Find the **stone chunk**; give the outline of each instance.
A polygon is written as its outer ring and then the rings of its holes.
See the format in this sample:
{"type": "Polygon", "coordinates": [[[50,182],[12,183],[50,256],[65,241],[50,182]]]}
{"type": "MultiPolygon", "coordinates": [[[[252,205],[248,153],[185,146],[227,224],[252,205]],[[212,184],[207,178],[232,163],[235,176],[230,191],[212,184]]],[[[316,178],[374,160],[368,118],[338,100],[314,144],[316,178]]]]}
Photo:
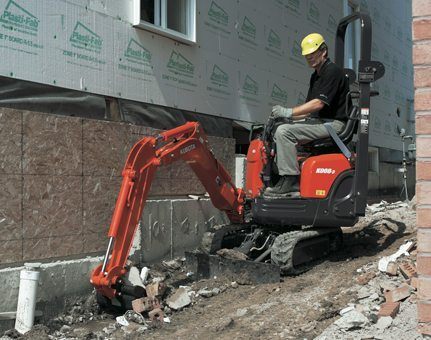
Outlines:
{"type": "Polygon", "coordinates": [[[360,328],[364,326],[369,322],[367,318],[361,313],[355,310],[352,311],[347,313],[335,322],[335,325],[342,329],[347,330],[358,328],[360,328]]]}
{"type": "Polygon", "coordinates": [[[358,284],[362,285],[366,285],[369,281],[375,277],[377,275],[373,272],[366,272],[368,273],[361,274],[357,279],[358,284]]]}
{"type": "Polygon", "coordinates": [[[409,263],[401,263],[399,267],[402,274],[406,279],[413,278],[411,277],[417,276],[417,272],[415,267],[409,263]]]}
{"type": "Polygon", "coordinates": [[[391,262],[387,265],[386,272],[386,273],[392,276],[397,276],[398,266],[396,262],[391,262]]]}
{"type": "Polygon", "coordinates": [[[169,307],[175,310],[178,310],[183,308],[187,306],[191,303],[191,300],[186,289],[182,288],[179,288],[174,294],[167,299],[167,303],[169,307]]]}
{"type": "Polygon", "coordinates": [[[393,320],[392,317],[388,316],[384,316],[380,318],[379,319],[376,324],[376,327],[381,330],[384,330],[390,327],[392,323],[393,320]]]}
{"type": "Polygon", "coordinates": [[[409,285],[404,284],[403,285],[393,290],[384,293],[385,298],[387,302],[395,302],[403,300],[410,296],[411,293],[409,285]]]}
{"type": "Polygon", "coordinates": [[[393,318],[397,315],[398,312],[400,307],[400,303],[398,302],[386,302],[381,305],[378,315],[378,317],[382,317],[389,316],[393,318]]]}

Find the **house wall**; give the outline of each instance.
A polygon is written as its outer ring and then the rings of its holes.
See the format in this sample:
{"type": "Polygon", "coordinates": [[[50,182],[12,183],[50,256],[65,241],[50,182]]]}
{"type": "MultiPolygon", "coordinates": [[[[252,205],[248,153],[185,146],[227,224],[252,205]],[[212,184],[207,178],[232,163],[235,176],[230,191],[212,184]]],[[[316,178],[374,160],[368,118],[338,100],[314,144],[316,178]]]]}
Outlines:
{"type": "MultiPolygon", "coordinates": [[[[0,108],[0,240],[0,264],[86,254],[104,251],[107,245],[107,233],[121,182],[121,172],[130,149],[141,137],[156,134],[154,129],[127,124],[53,115],[35,112],[0,108]]],[[[177,162],[158,171],[150,192],[150,200],[168,196],[177,201],[177,197],[185,197],[190,194],[201,195],[206,192],[186,163],[177,162]]],[[[222,221],[223,215],[206,203],[200,206],[193,203],[176,202],[173,212],[180,215],[185,204],[194,204],[196,220],[191,216],[189,223],[198,225],[192,230],[177,228],[183,235],[184,242],[188,241],[188,235],[194,239],[195,229],[201,233],[211,226],[222,221]]],[[[216,156],[226,167],[229,173],[234,173],[234,140],[209,136],[209,142],[216,156]]],[[[143,238],[147,250],[153,249],[151,241],[145,238],[154,233],[153,226],[147,226],[149,219],[143,219],[142,228],[148,231],[143,238]]],[[[167,244],[167,255],[174,251],[169,237],[171,224],[166,223],[167,236],[161,241],[167,244]]],[[[146,214],[153,212],[153,223],[160,219],[150,205],[146,214]]]]}

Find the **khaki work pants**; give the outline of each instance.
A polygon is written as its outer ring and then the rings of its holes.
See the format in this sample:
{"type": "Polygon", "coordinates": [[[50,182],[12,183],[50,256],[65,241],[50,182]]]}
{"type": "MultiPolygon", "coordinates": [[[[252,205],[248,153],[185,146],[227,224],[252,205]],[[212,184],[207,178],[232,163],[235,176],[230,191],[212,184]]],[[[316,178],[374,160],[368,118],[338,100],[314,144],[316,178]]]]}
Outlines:
{"type": "Polygon", "coordinates": [[[280,125],[277,129],[274,136],[276,143],[277,152],[276,157],[276,162],[278,169],[279,175],[299,175],[300,171],[297,159],[297,154],[296,145],[305,143],[322,138],[326,138],[330,136],[327,130],[323,124],[329,121],[338,135],[343,129],[345,125],[342,121],[333,120],[306,119],[308,120],[280,125]]]}

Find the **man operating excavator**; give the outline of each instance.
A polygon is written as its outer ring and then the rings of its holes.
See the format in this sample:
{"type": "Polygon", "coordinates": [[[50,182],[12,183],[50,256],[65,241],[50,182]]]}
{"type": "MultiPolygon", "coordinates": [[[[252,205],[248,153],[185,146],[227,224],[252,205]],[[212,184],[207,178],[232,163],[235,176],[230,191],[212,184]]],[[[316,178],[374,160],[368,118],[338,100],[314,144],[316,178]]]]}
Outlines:
{"type": "Polygon", "coordinates": [[[331,136],[324,124],[328,121],[337,134],[342,131],[347,120],[346,105],[351,106],[351,100],[347,101],[347,95],[349,91],[349,82],[342,69],[330,60],[328,54],[328,48],[322,35],[315,32],[306,36],[301,42],[302,54],[305,58],[309,66],[315,70],[311,76],[307,98],[304,104],[292,108],[288,108],[277,105],[272,108],[271,117],[276,118],[286,118],[291,119],[292,123],[280,125],[277,129],[274,136],[277,150],[276,157],[276,162],[280,178],[275,186],[266,188],[265,195],[281,195],[291,192],[299,191],[299,178],[300,170],[297,160],[297,154],[296,145],[331,136]]]}

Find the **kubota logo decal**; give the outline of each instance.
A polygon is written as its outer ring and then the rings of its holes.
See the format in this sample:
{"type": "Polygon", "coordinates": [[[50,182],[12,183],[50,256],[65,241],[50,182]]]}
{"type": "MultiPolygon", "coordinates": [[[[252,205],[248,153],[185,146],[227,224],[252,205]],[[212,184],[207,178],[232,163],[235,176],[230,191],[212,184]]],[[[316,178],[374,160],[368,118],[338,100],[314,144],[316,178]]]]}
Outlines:
{"type": "Polygon", "coordinates": [[[196,149],[196,145],[194,144],[192,144],[180,150],[180,154],[182,155],[187,153],[195,149],[196,149]]]}
{"type": "Polygon", "coordinates": [[[336,171],[334,169],[330,168],[317,168],[315,173],[318,174],[335,174],[336,171]]]}

